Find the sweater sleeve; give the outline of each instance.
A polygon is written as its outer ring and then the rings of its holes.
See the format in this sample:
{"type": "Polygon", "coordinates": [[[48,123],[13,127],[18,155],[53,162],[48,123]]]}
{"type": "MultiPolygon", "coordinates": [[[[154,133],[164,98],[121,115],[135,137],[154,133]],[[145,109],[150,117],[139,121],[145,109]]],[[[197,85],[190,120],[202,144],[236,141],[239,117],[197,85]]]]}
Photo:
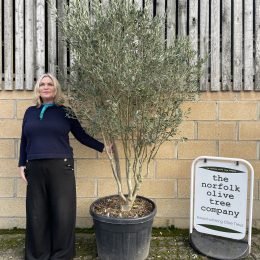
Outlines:
{"type": "Polygon", "coordinates": [[[77,119],[71,118],[70,117],[71,127],[71,131],[74,136],[78,141],[84,145],[85,145],[100,152],[103,152],[104,146],[104,144],[95,139],[86,133],[84,129],[82,127],[77,119]]]}
{"type": "Polygon", "coordinates": [[[27,139],[24,133],[24,126],[26,119],[26,112],[28,111],[26,111],[23,119],[22,130],[20,146],[20,153],[19,158],[18,167],[23,166],[27,165],[26,164],[27,156],[26,149],[27,143],[27,139]]]}

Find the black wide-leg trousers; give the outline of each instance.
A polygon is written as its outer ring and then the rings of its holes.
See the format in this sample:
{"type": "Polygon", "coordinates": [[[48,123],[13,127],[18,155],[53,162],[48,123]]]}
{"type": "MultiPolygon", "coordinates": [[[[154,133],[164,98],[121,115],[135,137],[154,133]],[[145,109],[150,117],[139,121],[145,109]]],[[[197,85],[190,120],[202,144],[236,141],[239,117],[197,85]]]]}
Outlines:
{"type": "Polygon", "coordinates": [[[68,159],[52,159],[32,160],[26,163],[26,176],[28,183],[27,187],[26,208],[26,213],[27,217],[26,224],[25,260],[67,260],[72,259],[75,254],[75,231],[76,209],[76,190],[73,159],[68,159]]]}

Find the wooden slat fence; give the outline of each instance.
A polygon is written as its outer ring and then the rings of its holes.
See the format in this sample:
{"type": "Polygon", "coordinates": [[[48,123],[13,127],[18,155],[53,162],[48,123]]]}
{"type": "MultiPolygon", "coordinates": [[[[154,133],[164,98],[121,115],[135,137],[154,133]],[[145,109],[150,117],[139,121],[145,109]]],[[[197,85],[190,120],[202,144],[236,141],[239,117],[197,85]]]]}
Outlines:
{"type": "Polygon", "coordinates": [[[231,1],[229,0],[223,0],[222,5],[222,11],[221,9],[222,15],[222,58],[221,67],[222,85],[222,89],[224,90],[228,90],[232,89],[231,80],[231,59],[232,61],[231,55],[232,51],[231,46],[231,39],[230,35],[232,35],[231,32],[231,13],[232,15],[231,8],[231,1]]]}
{"type": "MultiPolygon", "coordinates": [[[[3,26],[2,16],[3,10],[2,1],[0,1],[0,29],[1,35],[2,37],[3,26]]],[[[1,76],[3,71],[2,64],[1,60],[2,61],[3,60],[2,47],[2,38],[1,36],[0,39],[0,68],[1,76]]],[[[0,78],[0,85],[1,87],[2,86],[2,76],[0,78]]],[[[2,88],[0,87],[0,89],[2,88]]]]}
{"type": "Polygon", "coordinates": [[[4,81],[4,88],[7,90],[11,90],[13,87],[13,67],[14,69],[13,62],[13,43],[14,39],[13,24],[13,19],[12,15],[13,11],[13,1],[11,0],[5,0],[4,3],[4,81]]]}
{"type": "MultiPolygon", "coordinates": [[[[136,3],[140,9],[147,7],[152,16],[156,15],[165,16],[165,38],[168,46],[174,44],[174,39],[184,36],[189,36],[193,47],[197,52],[199,57],[206,59],[199,82],[201,91],[260,91],[260,0],[154,0],[149,2],[145,0],[128,0],[136,3]]],[[[57,8],[60,15],[64,12],[63,5],[71,0],[58,1],[50,0],[51,6],[44,0],[0,0],[0,29],[1,33],[0,42],[0,69],[1,73],[0,84],[0,90],[32,90],[36,78],[43,73],[48,71],[56,75],[60,73],[66,74],[68,67],[73,61],[73,55],[68,52],[68,47],[64,41],[58,29],[51,4],[57,8]]],[[[110,0],[102,0],[103,7],[107,8],[110,0]]],[[[86,1],[91,8],[91,0],[86,1]]]]}
{"type": "Polygon", "coordinates": [[[205,91],[209,89],[209,37],[209,13],[209,1],[207,0],[202,0],[200,1],[199,10],[200,17],[199,28],[200,32],[199,33],[199,41],[198,39],[199,45],[199,56],[204,58],[205,60],[204,65],[203,63],[202,74],[200,80],[200,87],[202,91],[205,91]]]}
{"type": "Polygon", "coordinates": [[[254,62],[255,68],[255,89],[260,90],[260,0],[256,0],[255,3],[255,64],[254,62]]]}
{"type": "Polygon", "coordinates": [[[24,14],[24,5],[22,4],[23,0],[16,0],[15,3],[15,72],[16,70],[15,77],[15,81],[16,85],[15,86],[16,89],[23,89],[24,85],[24,14]]]}
{"type": "Polygon", "coordinates": [[[26,0],[25,3],[25,56],[25,66],[24,70],[25,76],[25,81],[24,86],[27,90],[31,90],[33,87],[34,82],[35,62],[35,31],[34,27],[36,18],[35,17],[35,1],[33,0],[26,0]]]}

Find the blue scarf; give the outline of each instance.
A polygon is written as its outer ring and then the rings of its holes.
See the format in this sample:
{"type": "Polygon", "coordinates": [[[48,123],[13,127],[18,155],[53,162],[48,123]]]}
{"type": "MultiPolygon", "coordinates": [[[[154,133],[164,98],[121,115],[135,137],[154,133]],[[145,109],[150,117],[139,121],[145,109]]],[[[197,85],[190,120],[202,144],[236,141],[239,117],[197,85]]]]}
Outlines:
{"type": "Polygon", "coordinates": [[[48,107],[54,106],[54,103],[46,103],[48,104],[43,104],[43,106],[40,113],[40,120],[44,119],[43,118],[43,116],[48,107]]]}

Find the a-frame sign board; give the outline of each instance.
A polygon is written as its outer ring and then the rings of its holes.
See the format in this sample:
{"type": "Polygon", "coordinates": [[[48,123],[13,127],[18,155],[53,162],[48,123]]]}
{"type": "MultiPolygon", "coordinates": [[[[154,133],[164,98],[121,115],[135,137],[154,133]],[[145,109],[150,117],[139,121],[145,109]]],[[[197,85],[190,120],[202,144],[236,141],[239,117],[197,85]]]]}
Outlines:
{"type": "Polygon", "coordinates": [[[254,170],[250,163],[242,159],[221,157],[201,156],[193,160],[191,172],[191,189],[190,212],[190,243],[194,249],[207,256],[216,259],[239,259],[246,256],[250,253],[251,245],[252,216],[253,198],[254,170]]]}

